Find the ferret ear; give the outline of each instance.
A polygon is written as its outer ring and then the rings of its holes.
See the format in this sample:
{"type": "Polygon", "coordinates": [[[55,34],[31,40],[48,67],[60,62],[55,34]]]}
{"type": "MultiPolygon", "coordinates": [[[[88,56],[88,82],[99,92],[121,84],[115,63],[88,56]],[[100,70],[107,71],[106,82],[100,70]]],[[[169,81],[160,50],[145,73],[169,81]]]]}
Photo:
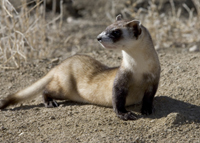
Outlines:
{"type": "Polygon", "coordinates": [[[118,21],[122,20],[122,15],[120,14],[116,16],[116,21],[118,21]]]}
{"type": "Polygon", "coordinates": [[[137,39],[139,35],[140,35],[142,31],[141,26],[141,22],[137,20],[133,20],[128,22],[125,24],[126,27],[134,29],[133,30],[134,35],[136,38],[137,39]]]}

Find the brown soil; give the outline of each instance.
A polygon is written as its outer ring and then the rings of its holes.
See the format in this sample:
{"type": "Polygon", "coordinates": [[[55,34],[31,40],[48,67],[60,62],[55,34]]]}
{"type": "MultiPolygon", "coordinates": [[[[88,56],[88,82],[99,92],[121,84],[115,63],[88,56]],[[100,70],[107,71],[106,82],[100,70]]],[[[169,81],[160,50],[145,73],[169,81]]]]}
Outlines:
{"type": "MultiPolygon", "coordinates": [[[[93,105],[86,105],[67,101],[65,102],[61,101],[59,108],[46,108],[42,105],[42,101],[41,97],[28,101],[22,105],[18,105],[2,111],[0,113],[0,142],[57,142],[141,142],[195,142],[199,142],[200,130],[200,102],[200,90],[199,86],[200,76],[199,70],[200,64],[200,57],[199,53],[190,53],[185,49],[168,49],[158,51],[161,63],[162,69],[160,85],[154,101],[155,108],[156,110],[154,114],[149,116],[143,116],[135,121],[123,121],[117,118],[115,114],[111,108],[100,107],[93,105]]],[[[23,88],[32,83],[44,75],[56,63],[51,63],[50,60],[38,60],[22,64],[20,70],[6,71],[1,71],[0,76],[1,80],[0,84],[1,98],[8,94],[23,88]]],[[[120,63],[120,53],[113,54],[113,51],[101,50],[95,48],[89,53],[84,53],[92,56],[106,64],[113,66],[120,63]]],[[[141,105],[135,105],[128,109],[138,113],[141,105]]],[[[92,37],[90,40],[94,40],[92,37]]]]}
{"type": "MultiPolygon", "coordinates": [[[[172,49],[160,49],[158,52],[160,59],[162,69],[160,83],[154,102],[155,108],[155,113],[149,116],[140,116],[138,120],[132,121],[125,121],[118,119],[111,108],[101,107],[94,105],[90,105],[66,101],[59,101],[60,106],[57,108],[45,108],[40,97],[30,100],[20,105],[12,106],[5,110],[0,111],[0,142],[81,142],[90,143],[99,142],[175,142],[200,142],[199,135],[200,137],[200,75],[199,71],[200,63],[200,57],[199,53],[189,53],[188,49],[178,48],[172,49]]],[[[82,20],[79,19],[70,24],[62,26],[65,27],[60,35],[61,42],[55,42],[55,47],[61,47],[58,45],[62,44],[63,48],[48,49],[53,53],[46,59],[29,61],[21,64],[20,70],[0,70],[0,99],[11,93],[15,92],[31,84],[46,74],[52,68],[68,57],[76,53],[81,53],[89,55],[109,66],[115,66],[120,64],[121,58],[121,53],[102,49],[96,40],[96,36],[111,22],[82,20]],[[66,43],[66,39],[70,34],[71,37],[66,43]]],[[[141,105],[135,105],[127,108],[140,115],[140,111],[141,105]]]]}

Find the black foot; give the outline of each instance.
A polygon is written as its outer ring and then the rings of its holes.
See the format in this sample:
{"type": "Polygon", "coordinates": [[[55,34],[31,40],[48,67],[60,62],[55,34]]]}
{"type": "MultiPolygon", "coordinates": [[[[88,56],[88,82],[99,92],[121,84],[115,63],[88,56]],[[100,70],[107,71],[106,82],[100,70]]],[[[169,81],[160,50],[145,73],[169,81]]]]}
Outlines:
{"type": "Polygon", "coordinates": [[[44,103],[45,107],[49,108],[58,107],[60,105],[54,100],[50,101],[44,103]]]}
{"type": "Polygon", "coordinates": [[[126,121],[129,120],[136,120],[138,118],[137,115],[129,111],[125,113],[118,113],[117,116],[121,119],[126,121]]]}
{"type": "Polygon", "coordinates": [[[149,115],[155,112],[155,108],[153,107],[143,106],[141,110],[141,113],[144,115],[149,115]]]}

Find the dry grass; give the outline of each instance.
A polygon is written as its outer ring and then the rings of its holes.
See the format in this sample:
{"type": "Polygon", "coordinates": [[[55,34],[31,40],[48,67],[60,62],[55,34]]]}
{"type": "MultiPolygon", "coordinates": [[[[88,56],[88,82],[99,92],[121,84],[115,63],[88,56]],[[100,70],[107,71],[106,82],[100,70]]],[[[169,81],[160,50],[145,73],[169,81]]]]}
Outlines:
{"type": "MultiPolygon", "coordinates": [[[[131,15],[137,19],[143,20],[142,21],[142,22],[149,30],[154,40],[155,46],[156,44],[156,49],[162,48],[179,47],[186,47],[194,45],[198,42],[200,42],[200,33],[199,35],[200,27],[200,4],[199,0],[193,0],[194,5],[195,4],[197,11],[197,15],[193,16],[194,9],[189,9],[187,5],[183,3],[183,6],[187,11],[189,13],[189,17],[181,17],[182,12],[181,8],[177,9],[174,5],[174,1],[173,0],[169,0],[171,7],[172,10],[170,14],[163,13],[159,13],[158,10],[158,6],[155,5],[155,1],[153,0],[152,0],[148,9],[146,10],[142,8],[137,11],[137,13],[130,11],[131,15]]],[[[135,4],[131,5],[134,7],[135,4]]]]}
{"type": "MultiPolygon", "coordinates": [[[[63,21],[62,0],[60,5],[61,7],[61,12],[59,16],[54,15],[53,21],[47,21],[46,17],[46,8],[45,6],[46,0],[40,1],[41,0],[36,0],[36,4],[33,8],[27,7],[26,0],[21,0],[22,4],[20,7],[20,12],[17,12],[11,3],[7,0],[1,0],[0,19],[0,68],[7,69],[12,69],[19,68],[21,62],[34,58],[34,59],[47,57],[53,52],[49,48],[54,41],[55,37],[58,37],[63,21]],[[53,29],[51,28],[56,29],[53,34],[49,35],[49,31],[53,29]],[[54,22],[59,20],[59,23],[54,22]]],[[[172,10],[171,14],[159,13],[158,10],[158,6],[156,6],[154,0],[151,0],[148,9],[141,8],[136,12],[133,11],[135,4],[135,2],[127,8],[121,11],[128,13],[137,19],[140,19],[142,22],[150,31],[157,49],[161,48],[178,47],[188,47],[193,46],[199,42],[200,42],[200,0],[192,0],[197,10],[197,14],[193,16],[193,9],[189,9],[187,5],[183,5],[189,14],[189,17],[185,18],[181,17],[182,11],[174,6],[173,0],[169,0],[171,5],[172,10]]],[[[113,21],[115,13],[115,9],[116,3],[112,0],[112,8],[109,15],[108,11],[106,14],[109,19],[113,21]]],[[[53,3],[54,10],[55,12],[55,6],[53,3]]]]}
{"type": "MultiPolygon", "coordinates": [[[[0,34],[0,68],[7,69],[14,69],[19,68],[20,62],[22,60],[26,61],[28,57],[29,58],[37,58],[46,57],[49,53],[48,46],[47,44],[51,45],[51,41],[47,32],[50,25],[55,24],[55,21],[60,20],[59,28],[62,24],[62,13],[57,17],[55,17],[51,22],[47,22],[45,17],[46,13],[46,8],[45,6],[46,0],[40,1],[41,0],[36,0],[36,5],[31,8],[26,5],[28,5],[26,0],[21,0],[22,5],[17,9],[21,9],[19,13],[12,4],[7,0],[1,0],[1,11],[0,34]]],[[[33,0],[28,3],[35,2],[33,0]]],[[[56,31],[59,32],[59,30],[56,31]]]]}

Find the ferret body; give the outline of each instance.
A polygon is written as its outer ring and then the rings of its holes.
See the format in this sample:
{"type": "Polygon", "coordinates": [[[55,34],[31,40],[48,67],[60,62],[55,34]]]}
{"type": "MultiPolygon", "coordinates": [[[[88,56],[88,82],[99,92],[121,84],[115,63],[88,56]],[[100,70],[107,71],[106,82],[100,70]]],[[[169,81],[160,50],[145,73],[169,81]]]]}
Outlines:
{"type": "Polygon", "coordinates": [[[126,110],[125,107],[126,106],[138,103],[142,101],[142,108],[141,110],[142,114],[151,114],[153,109],[153,99],[158,86],[160,75],[160,65],[158,57],[153,45],[151,37],[148,31],[140,22],[135,20],[129,21],[124,21],[119,14],[116,18],[116,22],[107,27],[102,33],[98,35],[97,39],[102,46],[109,49],[118,49],[122,50],[123,59],[120,66],[111,68],[88,56],[84,55],[76,55],[68,58],[59,65],[54,68],[45,76],[30,86],[14,94],[9,95],[4,99],[0,101],[0,109],[6,108],[8,105],[16,104],[39,94],[42,93],[44,101],[45,107],[57,107],[58,105],[55,100],[70,100],[78,102],[90,103],[105,106],[109,106],[113,108],[118,117],[124,120],[133,120],[138,117],[132,112],[126,110]]]}

